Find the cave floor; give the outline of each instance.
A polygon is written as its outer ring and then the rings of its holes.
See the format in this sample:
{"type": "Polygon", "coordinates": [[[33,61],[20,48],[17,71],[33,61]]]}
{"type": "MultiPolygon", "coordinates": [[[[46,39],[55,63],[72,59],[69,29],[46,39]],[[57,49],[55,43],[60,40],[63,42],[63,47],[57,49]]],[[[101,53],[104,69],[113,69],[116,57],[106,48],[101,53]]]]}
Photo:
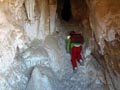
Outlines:
{"type": "Polygon", "coordinates": [[[70,23],[61,22],[57,22],[56,25],[58,28],[56,28],[56,32],[51,35],[47,36],[43,44],[42,43],[40,40],[35,40],[32,42],[31,43],[30,47],[16,57],[17,60],[14,62],[11,68],[15,73],[10,74],[9,78],[8,79],[9,82],[17,82],[15,83],[9,83],[10,85],[14,87],[15,88],[10,90],[106,90],[105,87],[105,81],[103,71],[101,67],[93,57],[92,58],[91,52],[93,48],[93,47],[91,44],[86,47],[85,43],[83,46],[83,51],[82,55],[83,55],[84,66],[82,66],[78,64],[78,71],[77,73],[73,73],[70,57],[70,53],[66,53],[65,44],[66,46],[66,38],[69,32],[69,31],[73,30],[78,29],[77,25],[70,23]],[[22,77],[20,80],[16,80],[15,76],[19,77],[23,76],[22,77]],[[21,86],[18,85],[20,84],[21,86]],[[14,69],[15,67],[15,71],[14,69]]]}
{"type": "MultiPolygon", "coordinates": [[[[73,73],[70,59],[70,55],[69,53],[65,54],[64,55],[66,61],[64,62],[68,63],[68,65],[66,64],[68,67],[65,68],[65,72],[60,80],[63,88],[65,89],[63,90],[105,90],[105,87],[103,83],[104,83],[104,76],[101,68],[96,61],[92,56],[91,54],[90,54],[92,50],[92,46],[86,47],[82,46],[84,47],[83,50],[83,54],[82,54],[84,58],[83,57],[84,65],[82,66],[78,63],[77,62],[78,66],[78,70],[77,73],[73,73]]],[[[65,37],[68,35],[69,31],[74,30],[78,30],[79,26],[78,28],[75,24],[71,23],[67,23],[63,21],[57,25],[59,26],[57,27],[60,27],[58,31],[59,31],[59,35],[58,33],[59,38],[63,39],[64,42],[66,39],[65,37]],[[59,37],[62,35],[64,37],[59,37]]],[[[61,48],[64,48],[65,43],[63,43],[63,46],[61,43],[61,48]]],[[[64,53],[66,52],[64,51],[63,51],[64,53]]],[[[82,31],[82,28],[81,29],[82,31]]]]}

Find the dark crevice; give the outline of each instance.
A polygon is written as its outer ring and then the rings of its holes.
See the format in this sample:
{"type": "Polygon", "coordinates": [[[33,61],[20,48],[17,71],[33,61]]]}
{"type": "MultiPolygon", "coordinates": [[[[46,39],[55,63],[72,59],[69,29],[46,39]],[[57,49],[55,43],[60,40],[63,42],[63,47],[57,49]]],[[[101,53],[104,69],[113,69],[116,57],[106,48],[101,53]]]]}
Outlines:
{"type": "Polygon", "coordinates": [[[71,7],[70,0],[64,0],[63,8],[61,14],[62,19],[66,21],[69,21],[70,20],[72,15],[71,11],[71,7]]]}

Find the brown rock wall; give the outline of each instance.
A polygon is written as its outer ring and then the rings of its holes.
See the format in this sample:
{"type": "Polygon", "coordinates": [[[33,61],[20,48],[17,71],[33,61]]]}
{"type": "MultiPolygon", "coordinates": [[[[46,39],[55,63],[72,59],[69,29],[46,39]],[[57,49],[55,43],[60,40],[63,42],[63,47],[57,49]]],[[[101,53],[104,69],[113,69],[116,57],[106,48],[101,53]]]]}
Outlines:
{"type": "Polygon", "coordinates": [[[99,52],[103,55],[105,60],[106,74],[107,80],[109,85],[109,89],[112,90],[119,90],[119,83],[120,75],[119,77],[120,71],[120,22],[120,0],[95,0],[89,1],[87,0],[90,11],[90,24],[94,34],[97,42],[100,48],[99,52]]]}

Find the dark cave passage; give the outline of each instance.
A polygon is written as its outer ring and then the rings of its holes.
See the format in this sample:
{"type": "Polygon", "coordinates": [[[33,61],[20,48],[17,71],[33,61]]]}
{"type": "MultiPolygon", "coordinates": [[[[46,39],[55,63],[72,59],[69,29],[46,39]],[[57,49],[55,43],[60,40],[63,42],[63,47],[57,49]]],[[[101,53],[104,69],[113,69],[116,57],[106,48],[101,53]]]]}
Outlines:
{"type": "Polygon", "coordinates": [[[63,8],[61,14],[62,19],[66,21],[69,21],[70,20],[72,15],[71,11],[71,7],[70,0],[64,0],[63,8]]]}

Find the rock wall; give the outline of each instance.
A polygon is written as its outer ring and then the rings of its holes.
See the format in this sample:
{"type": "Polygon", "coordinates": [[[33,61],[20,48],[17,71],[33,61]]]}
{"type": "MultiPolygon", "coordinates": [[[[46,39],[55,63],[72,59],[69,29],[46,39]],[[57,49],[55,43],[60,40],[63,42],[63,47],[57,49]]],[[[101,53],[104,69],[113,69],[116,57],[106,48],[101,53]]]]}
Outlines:
{"type": "Polygon", "coordinates": [[[27,16],[24,28],[26,33],[26,36],[28,36],[28,39],[31,40],[36,39],[34,38],[41,39],[45,39],[45,38],[49,33],[50,32],[49,29],[49,23],[50,25],[49,20],[50,22],[49,15],[49,1],[47,0],[39,0],[41,1],[37,0],[25,0],[25,5],[26,9],[25,7],[26,11],[26,16],[27,16]]]}
{"type": "Polygon", "coordinates": [[[25,0],[25,5],[26,17],[27,15],[26,19],[25,26],[24,24],[25,33],[27,37],[27,39],[31,41],[32,40],[36,38],[39,39],[45,39],[46,36],[51,33],[52,34],[55,30],[55,25],[56,9],[56,0],[25,0]]]}
{"type": "Polygon", "coordinates": [[[56,17],[57,19],[56,15],[57,3],[56,1],[58,0],[49,0],[49,4],[50,16],[50,34],[52,34],[55,30],[56,22],[56,17]]]}
{"type": "Polygon", "coordinates": [[[23,0],[21,0],[21,2],[20,4],[18,0],[17,0],[13,2],[14,1],[9,0],[5,1],[6,0],[1,0],[0,3],[0,73],[2,73],[2,72],[7,70],[10,65],[11,65],[14,60],[14,58],[18,49],[22,49],[24,45],[25,41],[24,38],[23,23],[22,25],[23,21],[22,14],[23,8],[21,8],[23,3],[23,0]]]}
{"type": "Polygon", "coordinates": [[[2,63],[0,67],[7,67],[14,59],[16,53],[24,48],[26,48],[25,45],[26,44],[30,43],[31,41],[35,39],[39,39],[44,40],[47,35],[54,32],[55,28],[56,7],[56,0],[20,0],[22,1],[16,0],[0,0],[0,37],[0,51],[1,49],[0,56],[0,62],[2,63]],[[10,63],[5,63],[8,62],[10,63]]]}
{"type": "Polygon", "coordinates": [[[88,12],[89,14],[88,9],[86,2],[84,1],[86,0],[71,0],[71,5],[72,17],[75,22],[79,22],[78,23],[83,21],[88,18],[88,12]]]}
{"type": "MultiPolygon", "coordinates": [[[[34,40],[39,39],[41,39],[41,43],[44,40],[47,35],[54,32],[55,16],[56,8],[56,3],[53,3],[52,0],[49,3],[49,0],[0,0],[0,80],[1,78],[0,85],[0,89],[3,90],[23,90],[26,88],[26,84],[29,76],[26,76],[24,73],[27,71],[29,72],[29,70],[24,69],[26,68],[26,64],[25,66],[24,63],[23,59],[21,59],[20,53],[21,53],[29,47],[31,42],[34,40]],[[53,17],[52,15],[53,12],[53,17]],[[51,13],[50,11],[51,9],[51,13]],[[19,55],[19,59],[18,57],[19,55]],[[22,61],[22,65],[21,63],[22,61]]],[[[43,53],[45,52],[43,50],[39,50],[43,53]]],[[[32,61],[30,62],[33,64],[34,64],[32,61]]],[[[36,51],[40,49],[35,50],[36,51]]],[[[39,55],[42,56],[44,55],[39,55]]]]}
{"type": "Polygon", "coordinates": [[[103,64],[105,68],[106,78],[108,86],[108,90],[119,90],[120,86],[119,79],[120,81],[120,22],[119,24],[120,20],[120,1],[118,0],[95,0],[89,1],[91,0],[86,0],[89,7],[90,17],[89,16],[90,22],[90,24],[93,31],[93,36],[95,40],[95,43],[97,43],[97,48],[94,53],[98,52],[100,54],[104,57],[103,64]]]}

